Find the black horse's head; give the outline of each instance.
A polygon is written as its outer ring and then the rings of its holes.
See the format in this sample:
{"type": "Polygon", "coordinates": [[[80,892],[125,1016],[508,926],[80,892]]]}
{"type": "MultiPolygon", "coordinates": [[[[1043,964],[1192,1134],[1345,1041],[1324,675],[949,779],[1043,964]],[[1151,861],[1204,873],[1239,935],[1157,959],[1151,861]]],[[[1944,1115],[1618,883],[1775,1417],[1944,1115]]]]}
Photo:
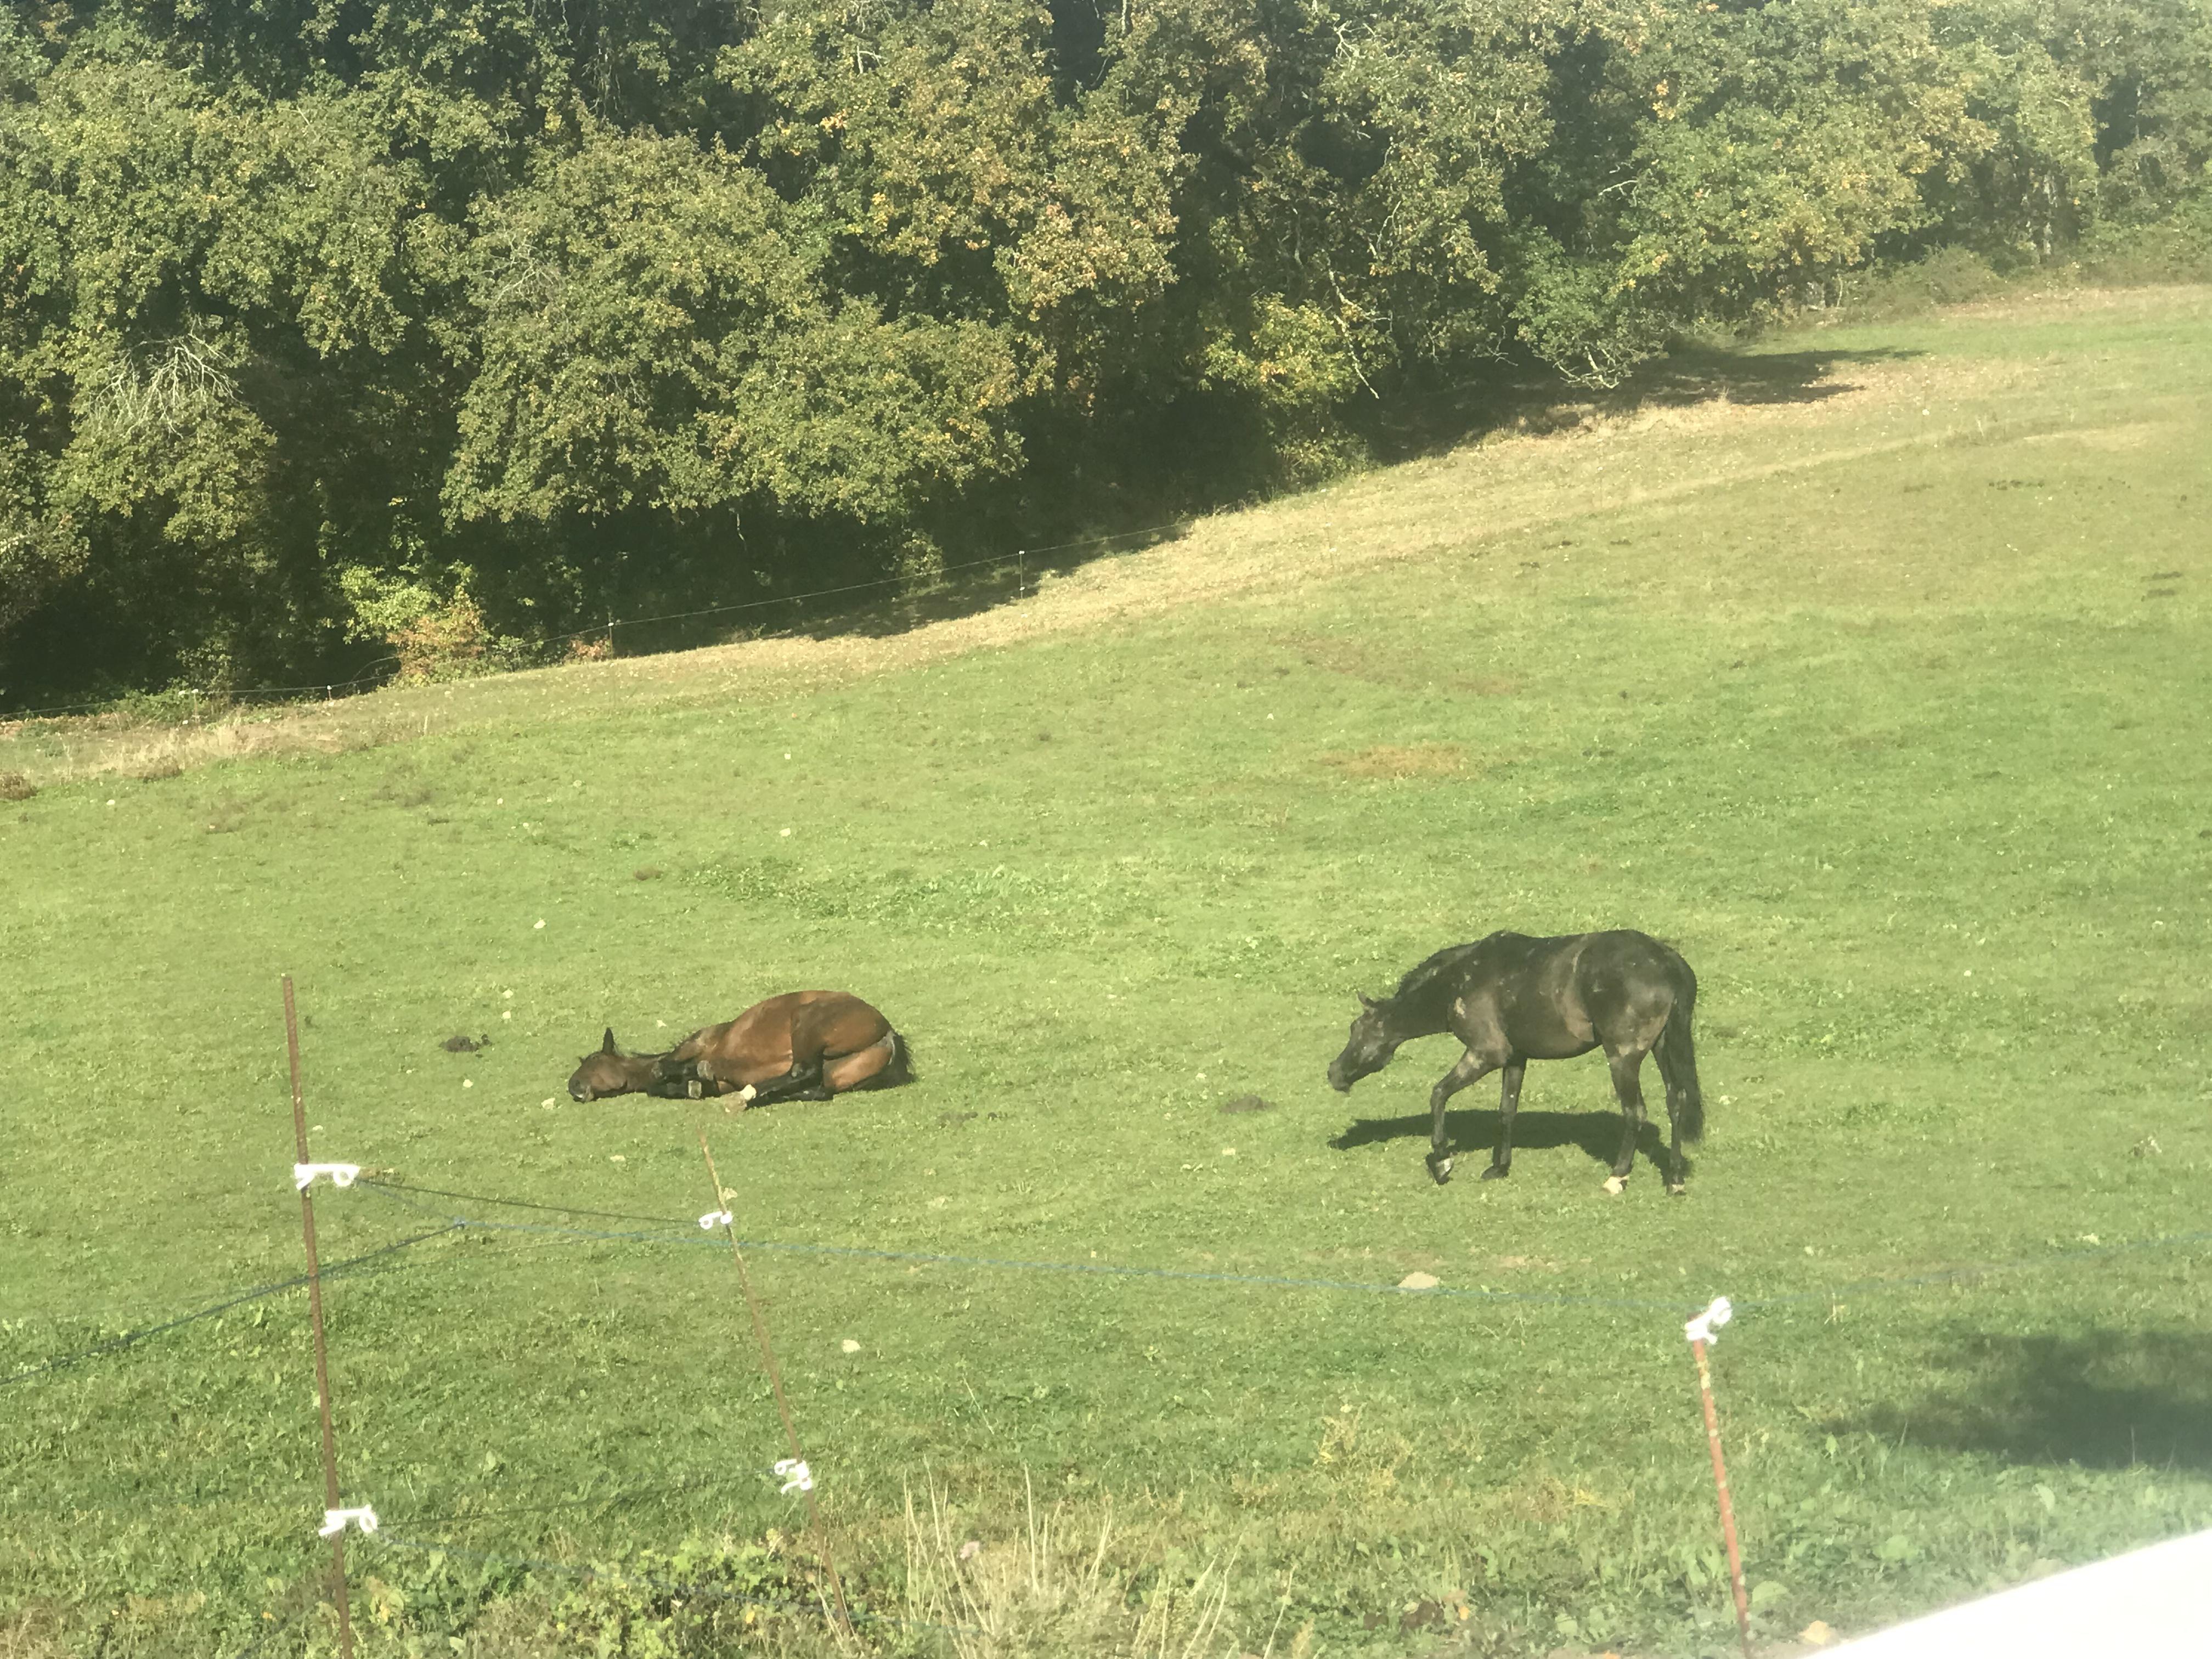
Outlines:
{"type": "Polygon", "coordinates": [[[1362,1013],[1352,1023],[1346,1047],[1328,1068],[1329,1085],[1339,1092],[1348,1092],[1355,1082],[1386,1066],[1404,1039],[1391,1030],[1389,1002],[1376,1002],[1361,994],[1362,1013]]]}

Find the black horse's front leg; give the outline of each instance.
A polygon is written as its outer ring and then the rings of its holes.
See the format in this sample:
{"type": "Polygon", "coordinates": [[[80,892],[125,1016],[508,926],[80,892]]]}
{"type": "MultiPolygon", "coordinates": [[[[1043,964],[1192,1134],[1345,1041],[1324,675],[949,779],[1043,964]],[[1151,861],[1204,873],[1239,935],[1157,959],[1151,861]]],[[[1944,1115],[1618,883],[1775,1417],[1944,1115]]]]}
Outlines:
{"type": "Polygon", "coordinates": [[[1431,1149],[1426,1161],[1431,1173],[1439,1185],[1448,1182],[1453,1164],[1446,1129],[1447,1104],[1455,1094],[1494,1068],[1492,1064],[1469,1051],[1432,1087],[1431,1103],[1432,1115],[1431,1149]]]}
{"type": "Polygon", "coordinates": [[[1632,1170],[1637,1145],[1644,1120],[1644,1105],[1640,1085],[1640,1070],[1644,1054],[1639,1050],[1608,1057],[1613,1080],[1624,1117],[1623,1139],[1609,1177],[1603,1184],[1607,1193],[1616,1196],[1623,1191],[1632,1170]]]}
{"type": "Polygon", "coordinates": [[[1500,1134],[1492,1164],[1483,1171],[1482,1180],[1502,1179],[1510,1174],[1512,1129],[1525,1071],[1525,1060],[1516,1059],[1503,1066],[1500,1105],[1500,1134]]]}

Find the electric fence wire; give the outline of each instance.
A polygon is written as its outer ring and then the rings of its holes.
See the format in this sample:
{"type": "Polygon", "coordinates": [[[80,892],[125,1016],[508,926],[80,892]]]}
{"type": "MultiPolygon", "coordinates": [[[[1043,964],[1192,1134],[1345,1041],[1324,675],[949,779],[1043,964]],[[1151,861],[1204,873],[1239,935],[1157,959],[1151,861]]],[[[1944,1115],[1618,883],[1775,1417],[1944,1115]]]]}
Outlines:
{"type": "Polygon", "coordinates": [[[605,1508],[613,1508],[653,1498],[678,1497],[740,1485],[757,1486],[763,1477],[753,1472],[685,1476],[675,1480],[636,1486],[618,1487],[570,1498],[420,1517],[418,1524],[426,1527],[469,1526],[481,1522],[605,1508]]]}
{"type": "MultiPolygon", "coordinates": [[[[643,617],[618,618],[567,634],[549,637],[549,642],[586,639],[616,629],[739,612],[902,584],[913,579],[904,576],[889,576],[799,593],[643,617]]],[[[1037,548],[1018,550],[1013,556],[1000,555],[940,567],[933,574],[940,575],[989,566],[1000,568],[1029,556],[1152,536],[1182,528],[1188,520],[1178,520],[1139,530],[1037,548]]]]}
{"type": "MultiPolygon", "coordinates": [[[[1679,1310],[1680,1299],[1437,1287],[1417,1291],[1395,1285],[1085,1262],[1058,1262],[773,1241],[746,1241],[749,1250],[1005,1271],[1075,1273],[1342,1292],[1452,1297],[1495,1302],[1679,1310]]],[[[356,1182],[414,1210],[441,1213],[421,1200],[433,1196],[474,1204],[594,1218],[635,1221],[675,1231],[649,1232],[570,1228],[451,1214],[438,1226],[325,1267],[325,1278],[367,1270],[422,1243],[472,1229],[589,1241],[720,1247],[722,1239],[696,1236],[696,1224],[679,1218],[501,1197],[366,1177],[356,1182]]],[[[1974,1265],[1836,1287],[1735,1300],[1739,1309],[1843,1301],[1850,1297],[2191,1245],[2212,1244],[2212,1230],[2057,1252],[2046,1257],[1974,1265]]],[[[782,1612],[818,1613],[812,1603],[720,1590],[709,1586],[400,1538],[380,1530],[376,1542],[404,1550],[623,1585],[641,1585],[672,1595],[734,1602],[782,1612]]],[[[600,1507],[726,1486],[758,1479],[749,1474],[701,1476],[493,1510],[424,1518],[427,1525],[468,1525],[486,1520],[600,1507]]],[[[304,1285],[307,1274],[239,1291],[195,1311],[0,1377],[1,1387],[123,1349],[238,1306],[304,1285]]],[[[232,1659],[249,1659],[313,1611],[311,1603],[270,1624],[232,1659]]],[[[968,1627],[854,1611],[856,1622],[966,1633],[968,1627]]]]}
{"type": "MultiPolygon", "coordinates": [[[[161,1323],[130,1331],[97,1344],[26,1367],[0,1379],[1,1389],[108,1353],[122,1351],[159,1335],[216,1316],[233,1308],[306,1285],[310,1276],[305,1273],[235,1291],[210,1304],[161,1323]]],[[[320,1274],[324,1279],[354,1271],[428,1241],[461,1231],[468,1224],[455,1218],[446,1224],[324,1267],[320,1274]]]]}
{"type": "MultiPolygon", "coordinates": [[[[1055,1261],[770,1240],[741,1240],[742,1248],[779,1254],[998,1271],[1057,1273],[1540,1305],[1676,1310],[1686,1299],[1439,1285],[1424,1288],[1369,1282],[1152,1267],[1097,1261],[1055,1261]]],[[[559,1205],[364,1177],[356,1182],[420,1212],[442,1217],[442,1225],[325,1267],[325,1278],[367,1270],[374,1263],[430,1239],[469,1231],[538,1236],[545,1239],[715,1248],[721,1241],[697,1236],[694,1224],[677,1218],[559,1205]],[[670,1232],[572,1228],[446,1213],[411,1194],[539,1212],[644,1223],[670,1232]]],[[[1854,1281],[1838,1286],[1734,1298],[1742,1310],[1843,1303],[1864,1297],[2063,1267],[2144,1252],[2212,1244],[2212,1230],[2054,1252],[2041,1257],[1963,1266],[1892,1278],[1854,1281]]],[[[1,1389],[129,1347],[234,1308],[301,1287],[308,1281],[305,1273],[228,1293],[205,1307],[0,1376],[1,1389]]]]}
{"type": "MultiPolygon", "coordinates": [[[[1439,1285],[1419,1289],[1391,1284],[1172,1268],[1093,1261],[1049,1261],[769,1240],[742,1240],[744,1249],[783,1254],[1006,1271],[1065,1273],[1514,1304],[1678,1310],[1688,1297],[1635,1297],[1439,1285]]],[[[2063,1266],[2129,1254],[2212,1243],[2212,1230],[2054,1252],[2043,1257],[1961,1266],[1899,1277],[1854,1281],[1842,1285],[1732,1298],[1739,1309],[1840,1303],[1862,1297],[2063,1266]]],[[[673,1218],[594,1210],[413,1185],[366,1176],[356,1183],[429,1214],[447,1213],[407,1195],[418,1193],[473,1204],[645,1223],[679,1231],[669,1233],[570,1228],[454,1214],[445,1216],[453,1226],[537,1234],[594,1241],[714,1247],[721,1241],[697,1236],[694,1224],[673,1218]]]]}
{"type": "MultiPolygon", "coordinates": [[[[1462,1298],[1488,1301],[1677,1310],[1686,1298],[1630,1297],[1437,1286],[1425,1289],[1377,1283],[1146,1267],[1097,1261],[1059,1262],[767,1240],[739,1239],[739,1247],[747,1250],[909,1264],[1260,1286],[1267,1288],[1462,1298]]],[[[720,1237],[699,1236],[695,1225],[667,1218],[632,1218],[690,1230],[673,1234],[568,1228],[455,1215],[447,1218],[454,1226],[569,1237],[588,1241],[719,1248],[726,1243],[720,1237]]],[[[430,1214],[442,1212],[405,1198],[401,1184],[362,1178],[355,1186],[374,1188],[430,1214]]],[[[477,1197],[471,1201],[499,1204],[501,1199],[477,1197]]]]}

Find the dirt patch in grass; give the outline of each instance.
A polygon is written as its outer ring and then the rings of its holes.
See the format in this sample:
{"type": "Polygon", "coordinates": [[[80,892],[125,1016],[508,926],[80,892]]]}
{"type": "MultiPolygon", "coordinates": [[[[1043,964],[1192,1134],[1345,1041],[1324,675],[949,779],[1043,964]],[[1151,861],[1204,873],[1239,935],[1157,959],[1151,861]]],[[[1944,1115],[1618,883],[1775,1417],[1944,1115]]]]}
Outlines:
{"type": "Polygon", "coordinates": [[[1323,757],[1322,763],[1350,777],[1371,780],[1432,778],[1462,775],[1468,769],[1465,746],[1455,744],[1423,744],[1408,745],[1381,744],[1358,752],[1323,757]]]}

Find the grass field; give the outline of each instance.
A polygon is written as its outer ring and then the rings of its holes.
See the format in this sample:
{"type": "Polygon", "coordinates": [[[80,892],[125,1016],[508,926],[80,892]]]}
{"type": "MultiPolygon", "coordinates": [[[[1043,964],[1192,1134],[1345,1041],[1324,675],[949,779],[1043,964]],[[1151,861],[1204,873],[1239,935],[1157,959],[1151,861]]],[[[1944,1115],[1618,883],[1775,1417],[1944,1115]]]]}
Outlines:
{"type": "MultiPolygon", "coordinates": [[[[2206,1072],[2212,678],[2212,289],[2173,289],[2018,301],[1686,361],[1625,398],[1058,574],[1034,597],[890,635],[790,639],[402,692],[212,732],[20,726],[0,758],[44,787],[0,812],[0,1000],[12,1018],[0,1194],[0,1654],[329,1651],[313,1365],[297,1290],[35,1376],[23,1369],[300,1270],[278,975],[298,979],[314,1151],[420,1187],[678,1220],[672,1228],[359,1188],[317,1199],[325,1261],[369,1252],[459,1216],[572,1231],[462,1228],[334,1279],[328,1293],[343,1487],[386,1528],[350,1551],[356,1624],[369,1654],[688,1653],[817,1639],[734,1595],[806,1594],[811,1571],[769,1465],[786,1452],[727,1256],[689,1222],[713,1200],[695,1135],[705,1123],[747,1238],[964,1258],[932,1262],[766,1249],[750,1255],[854,1601],[916,1622],[863,1627],[884,1652],[1720,1654],[1735,1642],[1682,1320],[1721,1292],[1745,1305],[1714,1352],[1759,1636],[1780,1644],[1815,1618],[1846,1632],[2212,1521],[2212,1079],[2206,1072]],[[1613,925],[1672,939],[1701,975],[1699,1056],[1711,1127],[1680,1201],[1644,1164],[1620,1200],[1599,1191],[1619,1122],[1597,1059],[1531,1068],[1510,1182],[1427,1180],[1425,1091],[1455,1055],[1434,1038],[1343,1099],[1322,1081],[1355,1005],[1432,949],[1504,927],[1548,933],[1613,925]],[[602,1029],[653,1048],[779,988],[857,988],[910,1035],[922,1076],[909,1089],[731,1116],[688,1102],[569,1103],[561,1085],[602,1029]],[[1432,1273],[1428,1295],[988,1265],[1092,1263],[1379,1287],[1432,1273]]],[[[1452,1114],[1462,1148],[1495,1134],[1488,1083],[1452,1114]]]]}

